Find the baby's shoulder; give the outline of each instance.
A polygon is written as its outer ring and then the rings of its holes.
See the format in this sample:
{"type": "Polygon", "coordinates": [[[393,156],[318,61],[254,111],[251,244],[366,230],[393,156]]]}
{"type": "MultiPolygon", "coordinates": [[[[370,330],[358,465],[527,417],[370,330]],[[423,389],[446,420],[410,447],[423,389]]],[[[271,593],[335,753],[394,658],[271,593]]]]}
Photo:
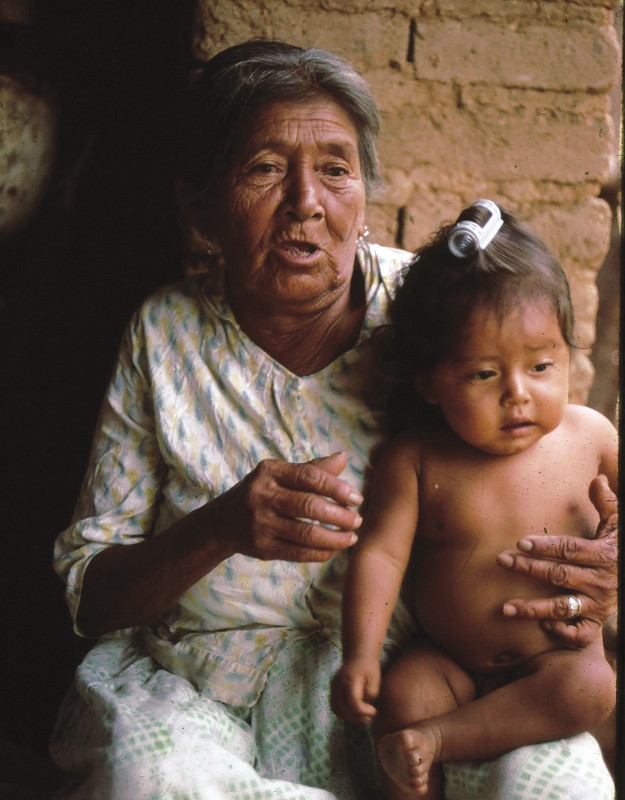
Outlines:
{"type": "Polygon", "coordinates": [[[616,429],[613,423],[606,417],[596,410],[586,406],[574,404],[570,404],[566,407],[562,423],[568,430],[575,430],[581,435],[585,435],[588,431],[601,432],[611,435],[616,433],[616,429]]]}
{"type": "Polygon", "coordinates": [[[591,408],[581,405],[569,404],[566,409],[562,422],[559,427],[562,440],[566,442],[571,446],[581,446],[592,449],[600,454],[612,453],[617,446],[617,433],[615,425],[601,413],[591,408]]]}
{"type": "Polygon", "coordinates": [[[421,438],[416,433],[408,432],[393,437],[384,442],[380,449],[377,460],[381,462],[386,462],[390,461],[416,463],[421,459],[423,450],[423,443],[421,438]]]}

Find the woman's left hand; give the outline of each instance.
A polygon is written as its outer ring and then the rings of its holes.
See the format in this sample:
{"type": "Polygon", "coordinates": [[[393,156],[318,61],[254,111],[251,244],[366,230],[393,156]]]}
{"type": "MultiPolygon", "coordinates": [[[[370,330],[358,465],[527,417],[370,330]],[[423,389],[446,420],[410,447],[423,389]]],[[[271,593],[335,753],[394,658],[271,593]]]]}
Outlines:
{"type": "Polygon", "coordinates": [[[618,512],[616,496],[611,490],[605,477],[600,475],[590,485],[590,497],[600,516],[596,539],[587,539],[564,536],[532,536],[519,540],[517,546],[521,552],[509,551],[500,554],[497,560],[500,565],[519,574],[524,574],[552,584],[564,592],[549,598],[530,600],[511,599],[504,606],[504,615],[543,619],[543,627],[569,646],[583,647],[594,637],[617,606],[618,538],[618,512]],[[571,621],[567,590],[578,597],[580,604],[579,615],[571,621]]]}

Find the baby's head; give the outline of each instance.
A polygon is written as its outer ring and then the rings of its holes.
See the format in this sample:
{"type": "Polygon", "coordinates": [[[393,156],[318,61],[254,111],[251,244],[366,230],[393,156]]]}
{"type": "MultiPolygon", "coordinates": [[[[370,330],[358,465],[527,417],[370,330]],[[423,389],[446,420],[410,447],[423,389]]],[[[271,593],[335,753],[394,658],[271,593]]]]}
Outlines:
{"type": "MultiPolygon", "coordinates": [[[[427,407],[444,406],[428,394],[428,380],[443,363],[454,362],[468,360],[467,343],[480,341],[470,334],[481,331],[485,320],[491,320],[499,331],[505,321],[525,309],[534,309],[550,322],[550,329],[566,351],[566,364],[568,368],[568,348],[573,345],[573,311],[567,278],[558,263],[540,240],[517,222],[515,218],[488,201],[479,201],[461,213],[456,223],[442,228],[428,245],[418,251],[405,271],[390,310],[393,333],[392,361],[399,384],[394,394],[398,402],[390,415],[403,419],[397,426],[403,427],[412,404],[415,422],[428,416],[427,407]]],[[[536,365],[540,371],[547,371],[547,366],[536,365]]],[[[492,341],[498,343],[497,330],[492,341]]]]}

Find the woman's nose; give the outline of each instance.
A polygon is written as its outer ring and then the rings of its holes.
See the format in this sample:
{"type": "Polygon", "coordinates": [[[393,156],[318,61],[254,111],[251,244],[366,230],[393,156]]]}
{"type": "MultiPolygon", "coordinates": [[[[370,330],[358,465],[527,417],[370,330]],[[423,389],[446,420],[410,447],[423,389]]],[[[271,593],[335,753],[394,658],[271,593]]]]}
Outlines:
{"type": "Polygon", "coordinates": [[[524,375],[519,372],[515,372],[507,376],[505,383],[502,399],[502,403],[505,405],[522,404],[528,402],[530,398],[530,394],[528,389],[527,382],[524,375]]]}
{"type": "Polygon", "coordinates": [[[301,222],[311,219],[321,219],[325,214],[320,194],[321,187],[313,169],[306,166],[301,166],[292,170],[288,178],[288,184],[286,189],[285,204],[286,213],[301,222]]]}

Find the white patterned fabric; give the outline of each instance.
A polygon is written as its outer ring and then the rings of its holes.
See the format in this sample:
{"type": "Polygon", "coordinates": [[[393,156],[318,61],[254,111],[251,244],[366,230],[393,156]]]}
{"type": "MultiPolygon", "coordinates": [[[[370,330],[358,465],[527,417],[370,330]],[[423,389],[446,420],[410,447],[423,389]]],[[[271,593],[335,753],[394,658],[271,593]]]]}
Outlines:
{"type": "MultiPolygon", "coordinates": [[[[282,650],[269,672],[265,689],[252,709],[218,704],[184,678],[163,670],[145,652],[138,637],[128,633],[98,643],[78,669],[74,687],[65,700],[50,749],[57,763],[74,777],[54,800],[345,800],[383,800],[375,772],[375,757],[366,727],[347,725],[332,715],[329,705],[328,683],[340,664],[340,649],[317,633],[295,641],[282,650]]],[[[489,763],[445,764],[446,800],[614,800],[614,788],[596,742],[588,733],[569,740],[522,748],[489,763]]]]}
{"type": "MultiPolygon", "coordinates": [[[[72,524],[56,541],[56,569],[66,581],[69,610],[75,615],[85,569],[93,556],[112,544],[130,544],[167,528],[172,523],[233,486],[266,457],[300,463],[344,449],[350,462],[342,476],[362,492],[371,446],[379,439],[378,422],[361,397],[354,375],[364,340],[383,320],[396,273],[407,256],[406,252],[371,246],[357,252],[365,280],[367,312],[359,344],[313,376],[299,377],[271,358],[241,331],[226,301],[222,274],[164,290],[147,300],[129,325],[104,403],[86,481],[72,524]]],[[[281,648],[291,639],[321,629],[338,643],[340,639],[340,586],[346,556],[338,556],[331,565],[262,561],[235,554],[188,590],[155,631],[143,631],[145,646],[161,664],[207,690],[214,699],[236,705],[253,705],[262,689],[266,672],[281,648]]]]}
{"type": "MultiPolygon", "coordinates": [[[[50,750],[60,766],[74,777],[59,797],[75,800],[192,800],[378,800],[369,737],[364,729],[345,726],[329,712],[329,681],[340,664],[340,590],[347,556],[341,554],[325,565],[261,561],[237,555],[225,561],[182,595],[177,607],[152,628],[122,631],[99,642],[86,657],[62,709],[50,750]]],[[[364,401],[360,385],[362,345],[372,330],[383,322],[396,275],[408,253],[375,246],[361,246],[357,256],[366,286],[367,314],[358,345],[316,374],[299,378],[264,353],[241,331],[226,301],[222,274],[165,289],[148,299],[130,322],[102,409],[88,471],[72,525],[57,538],[54,566],[66,582],[69,608],[75,617],[85,570],[92,557],[109,545],[127,545],[163,531],[173,522],[236,484],[262,459],[270,457],[299,462],[345,449],[350,461],[343,475],[358,491],[364,491],[371,448],[379,440],[378,421],[364,401]]],[[[454,765],[455,786],[484,785],[483,767],[454,765]]],[[[480,787],[478,794],[456,788],[453,800],[490,800],[480,787]]],[[[493,763],[513,780],[520,768],[501,758],[493,763]]],[[[604,800],[594,787],[582,799],[604,800]]],[[[537,797],[535,784],[520,800],[537,797]]],[[[570,800],[562,792],[544,800],[570,800]]],[[[562,742],[552,745],[556,754],[566,749],[562,742]]],[[[511,796],[492,794],[492,800],[510,800],[511,796]]]]}
{"type": "MultiPolygon", "coordinates": [[[[272,668],[267,688],[254,708],[227,707],[210,699],[185,679],[161,669],[131,637],[105,640],[89,653],[78,670],[75,693],[67,697],[58,723],[64,735],[52,743],[52,752],[61,767],[79,776],[57,796],[66,800],[94,800],[108,797],[115,800],[155,800],[163,798],[226,800],[333,800],[336,796],[350,800],[374,798],[375,775],[371,758],[367,775],[360,769],[357,787],[366,787],[367,794],[355,794],[345,769],[347,740],[342,723],[332,715],[324,685],[337,665],[338,649],[318,634],[297,641],[283,651],[272,668]],[[294,661],[300,666],[296,674],[291,671],[294,661]]],[[[360,754],[363,730],[353,732],[352,756],[360,754]]]]}
{"type": "Polygon", "coordinates": [[[501,758],[481,763],[445,764],[445,798],[449,800],[614,800],[615,790],[611,776],[603,760],[599,745],[589,733],[583,733],[570,739],[519,748],[501,758]]]}

